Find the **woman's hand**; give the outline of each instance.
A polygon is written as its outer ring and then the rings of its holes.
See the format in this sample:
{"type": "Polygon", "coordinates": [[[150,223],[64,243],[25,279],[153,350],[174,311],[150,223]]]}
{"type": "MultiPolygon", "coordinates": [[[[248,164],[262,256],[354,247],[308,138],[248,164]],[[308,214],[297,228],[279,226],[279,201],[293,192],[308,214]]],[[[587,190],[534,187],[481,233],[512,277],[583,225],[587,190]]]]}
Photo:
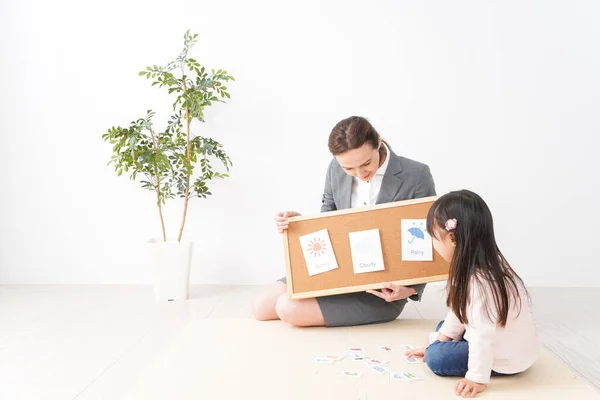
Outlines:
{"type": "Polygon", "coordinates": [[[383,283],[384,286],[381,290],[381,292],[376,290],[367,290],[367,292],[383,299],[388,302],[391,302],[407,298],[417,293],[413,288],[401,286],[391,283],[383,283]]]}
{"type": "Polygon", "coordinates": [[[275,217],[276,224],[277,228],[281,234],[283,230],[288,229],[289,221],[288,223],[288,218],[289,218],[301,215],[300,214],[294,211],[287,211],[283,212],[278,212],[275,217]]]}
{"type": "Polygon", "coordinates": [[[464,378],[458,381],[456,385],[455,390],[456,395],[465,398],[470,398],[474,397],[479,393],[485,390],[487,385],[474,382],[468,379],[464,378]]]}

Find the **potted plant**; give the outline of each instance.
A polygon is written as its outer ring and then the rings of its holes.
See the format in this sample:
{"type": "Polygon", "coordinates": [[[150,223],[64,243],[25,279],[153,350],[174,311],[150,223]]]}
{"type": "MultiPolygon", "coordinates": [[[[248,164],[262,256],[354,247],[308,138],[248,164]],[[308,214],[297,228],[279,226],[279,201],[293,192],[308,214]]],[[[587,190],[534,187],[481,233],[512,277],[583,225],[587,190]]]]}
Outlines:
{"type": "Polygon", "coordinates": [[[149,66],[138,74],[152,81],[152,86],[164,87],[174,98],[173,113],[163,130],[156,128],[153,123],[154,111],[148,110],[145,116],[134,121],[127,127],[112,127],[101,138],[112,145],[113,154],[108,164],[114,166],[117,176],[127,172],[131,180],[138,180],[143,188],[154,192],[162,231],[162,239],[150,239],[149,245],[154,266],[154,287],[157,301],[188,299],[189,280],[192,245],[191,241],[182,241],[190,198],[205,198],[211,194],[207,185],[209,181],[228,177],[227,173],[220,173],[214,170],[210,160],[215,160],[223,165],[228,173],[232,164],[221,144],[212,139],[193,134],[190,126],[195,119],[204,122],[205,108],[230,97],[225,83],[235,79],[224,70],[209,70],[187,54],[197,41],[198,34],[190,34],[189,29],[184,35],[184,47],[178,57],[164,66],[149,66]],[[169,240],[163,217],[163,207],[167,199],[183,198],[183,213],[176,240],[169,240]]]}

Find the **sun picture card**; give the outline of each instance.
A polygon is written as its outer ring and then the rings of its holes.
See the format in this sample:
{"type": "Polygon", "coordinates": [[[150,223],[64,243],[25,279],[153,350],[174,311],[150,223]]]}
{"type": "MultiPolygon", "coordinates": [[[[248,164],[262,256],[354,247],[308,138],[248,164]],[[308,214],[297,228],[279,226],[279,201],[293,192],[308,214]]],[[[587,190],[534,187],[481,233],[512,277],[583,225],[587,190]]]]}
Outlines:
{"type": "Polygon", "coordinates": [[[337,269],[338,267],[337,261],[333,249],[327,229],[323,229],[300,237],[299,238],[308,270],[310,276],[337,269]]]}
{"type": "Polygon", "coordinates": [[[384,264],[379,229],[373,229],[364,231],[350,232],[349,234],[352,260],[354,273],[356,274],[380,271],[385,269],[384,264]]]}
{"type": "Polygon", "coordinates": [[[401,236],[402,258],[403,261],[433,261],[433,250],[432,237],[426,232],[426,219],[401,219],[401,236]]]}

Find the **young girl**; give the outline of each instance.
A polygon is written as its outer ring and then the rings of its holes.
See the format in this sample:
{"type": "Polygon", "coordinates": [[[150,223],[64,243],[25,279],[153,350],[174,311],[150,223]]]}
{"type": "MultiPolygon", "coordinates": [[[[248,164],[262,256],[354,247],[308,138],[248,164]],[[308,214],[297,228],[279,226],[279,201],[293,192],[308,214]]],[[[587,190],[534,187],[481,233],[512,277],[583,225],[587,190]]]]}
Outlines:
{"type": "Polygon", "coordinates": [[[441,197],[432,205],[427,218],[427,229],[432,237],[435,250],[450,263],[447,304],[450,309],[446,319],[438,325],[436,339],[426,348],[409,351],[407,355],[422,357],[434,374],[441,376],[459,376],[464,378],[458,381],[455,388],[456,394],[463,397],[473,397],[486,388],[491,376],[516,374],[526,370],[535,362],[538,354],[538,343],[532,315],[530,310],[528,294],[520,277],[515,273],[498,248],[495,239],[491,212],[481,197],[471,191],[463,190],[449,193],[441,197]]]}

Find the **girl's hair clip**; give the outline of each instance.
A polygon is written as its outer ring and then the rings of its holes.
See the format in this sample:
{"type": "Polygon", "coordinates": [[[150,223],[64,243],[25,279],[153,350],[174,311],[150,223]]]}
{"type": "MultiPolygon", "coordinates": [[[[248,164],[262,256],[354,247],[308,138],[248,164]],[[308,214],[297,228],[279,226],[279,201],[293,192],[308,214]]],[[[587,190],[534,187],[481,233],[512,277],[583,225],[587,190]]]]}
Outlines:
{"type": "Polygon", "coordinates": [[[451,231],[457,228],[457,220],[454,218],[450,219],[448,219],[445,223],[445,227],[447,231],[451,231]]]}

